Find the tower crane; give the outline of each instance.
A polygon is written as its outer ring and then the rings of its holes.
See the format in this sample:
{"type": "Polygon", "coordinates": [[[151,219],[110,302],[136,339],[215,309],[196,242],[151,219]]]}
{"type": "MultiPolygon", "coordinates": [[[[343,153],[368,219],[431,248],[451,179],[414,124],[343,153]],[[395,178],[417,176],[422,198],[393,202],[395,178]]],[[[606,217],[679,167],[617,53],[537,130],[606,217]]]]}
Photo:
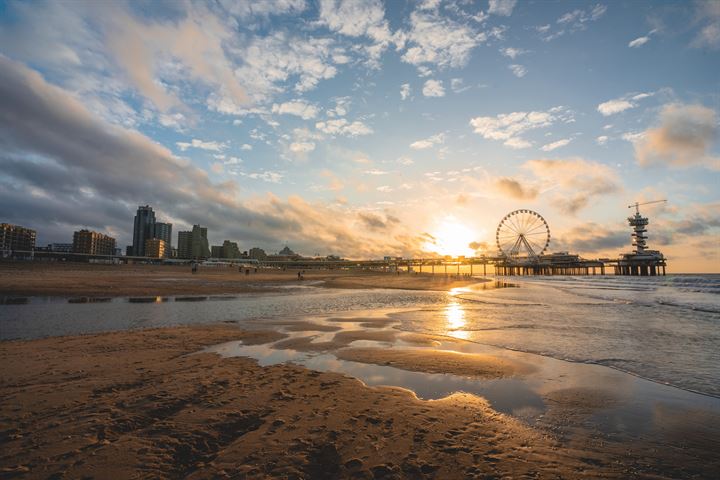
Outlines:
{"type": "Polygon", "coordinates": [[[643,205],[659,203],[663,202],[667,202],[666,198],[661,200],[658,200],[645,202],[641,203],[636,202],[633,204],[628,206],[628,208],[632,208],[635,207],[636,209],[636,214],[639,214],[639,206],[643,205]]]}

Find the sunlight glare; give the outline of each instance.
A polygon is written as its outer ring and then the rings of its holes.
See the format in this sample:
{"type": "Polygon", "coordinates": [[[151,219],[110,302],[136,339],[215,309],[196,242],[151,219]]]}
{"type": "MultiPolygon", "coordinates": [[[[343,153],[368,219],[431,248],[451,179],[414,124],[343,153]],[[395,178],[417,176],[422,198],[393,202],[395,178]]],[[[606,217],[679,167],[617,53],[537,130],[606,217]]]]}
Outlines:
{"type": "Polygon", "coordinates": [[[474,256],[475,252],[469,245],[477,239],[477,233],[458,221],[452,218],[446,219],[431,233],[435,240],[434,242],[430,241],[426,243],[425,248],[441,255],[462,256],[470,257],[474,256]]]}

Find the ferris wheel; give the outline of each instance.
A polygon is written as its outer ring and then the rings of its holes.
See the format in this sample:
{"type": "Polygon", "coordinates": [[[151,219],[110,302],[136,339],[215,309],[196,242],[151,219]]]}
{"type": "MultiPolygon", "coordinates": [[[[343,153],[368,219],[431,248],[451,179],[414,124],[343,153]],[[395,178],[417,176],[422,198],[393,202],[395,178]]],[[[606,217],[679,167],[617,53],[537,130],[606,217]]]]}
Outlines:
{"type": "Polygon", "coordinates": [[[501,254],[510,257],[536,257],[543,254],[549,245],[550,241],[550,232],[548,224],[542,216],[534,211],[522,209],[511,212],[502,219],[497,228],[496,235],[496,242],[501,254]]]}

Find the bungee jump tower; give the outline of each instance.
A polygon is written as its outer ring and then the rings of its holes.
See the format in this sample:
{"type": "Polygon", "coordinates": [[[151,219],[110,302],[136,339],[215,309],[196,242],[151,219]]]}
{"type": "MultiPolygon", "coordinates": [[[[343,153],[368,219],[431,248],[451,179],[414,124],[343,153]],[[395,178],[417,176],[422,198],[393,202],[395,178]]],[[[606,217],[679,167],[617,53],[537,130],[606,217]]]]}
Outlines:
{"type": "Polygon", "coordinates": [[[649,222],[648,218],[641,215],[638,206],[656,203],[665,202],[667,200],[659,200],[649,202],[641,203],[637,202],[627,207],[636,209],[634,216],[627,217],[629,224],[633,229],[631,236],[634,249],[632,253],[622,253],[614,266],[616,275],[647,276],[665,275],[666,259],[660,251],[647,249],[647,226],[649,222]]]}

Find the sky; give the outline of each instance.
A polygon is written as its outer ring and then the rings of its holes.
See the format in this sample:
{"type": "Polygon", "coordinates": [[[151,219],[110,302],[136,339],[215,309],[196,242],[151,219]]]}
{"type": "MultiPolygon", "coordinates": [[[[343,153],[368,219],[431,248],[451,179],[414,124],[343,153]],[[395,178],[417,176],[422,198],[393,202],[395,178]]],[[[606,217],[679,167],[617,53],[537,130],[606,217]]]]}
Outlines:
{"type": "Polygon", "coordinates": [[[565,2],[500,0],[480,1],[344,1],[334,0],[69,2],[65,1],[0,1],[0,220],[37,229],[38,243],[69,242],[75,229],[87,228],[113,235],[122,246],[131,243],[133,218],[138,205],[151,204],[159,221],[172,222],[174,234],[197,223],[208,228],[211,245],[233,239],[243,251],[256,246],[274,253],[286,245],[300,253],[373,259],[389,255],[414,256],[496,254],[496,225],[511,211],[528,208],[543,215],[552,233],[548,252],[569,251],[588,258],[611,257],[631,250],[628,204],[667,198],[667,202],[640,207],[650,217],[648,246],[666,254],[672,272],[720,272],[720,1],[565,2]]]}

